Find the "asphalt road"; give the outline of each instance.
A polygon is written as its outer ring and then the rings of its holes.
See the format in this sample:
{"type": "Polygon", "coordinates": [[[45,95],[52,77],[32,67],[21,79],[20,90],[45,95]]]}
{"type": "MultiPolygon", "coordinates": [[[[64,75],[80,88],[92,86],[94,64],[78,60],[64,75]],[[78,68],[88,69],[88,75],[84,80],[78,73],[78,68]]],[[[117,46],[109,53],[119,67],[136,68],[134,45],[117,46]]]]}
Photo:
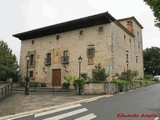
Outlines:
{"type": "Polygon", "coordinates": [[[97,99],[79,104],[74,105],[62,108],[58,108],[57,110],[48,111],[30,116],[22,118],[16,119],[17,120],[60,120],[58,119],[67,120],[92,120],[90,119],[97,120],[154,120],[157,114],[160,113],[160,84],[156,84],[158,85],[153,85],[151,86],[138,89],[124,93],[117,94],[111,97],[105,97],[98,99],[97,99]]]}

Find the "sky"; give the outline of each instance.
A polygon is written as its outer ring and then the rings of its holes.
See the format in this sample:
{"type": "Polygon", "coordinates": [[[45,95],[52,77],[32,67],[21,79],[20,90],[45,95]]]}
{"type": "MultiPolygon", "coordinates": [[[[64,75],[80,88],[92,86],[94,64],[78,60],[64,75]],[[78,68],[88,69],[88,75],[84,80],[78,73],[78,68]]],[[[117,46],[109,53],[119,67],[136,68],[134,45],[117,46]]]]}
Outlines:
{"type": "Polygon", "coordinates": [[[160,47],[160,28],[155,27],[154,24],[154,19],[155,19],[151,10],[149,6],[144,3],[143,0],[0,0],[0,40],[2,40],[6,42],[13,51],[13,53],[17,56],[17,60],[19,60],[20,55],[21,41],[18,39],[13,37],[12,35],[14,34],[23,32],[55,24],[88,16],[108,11],[114,18],[119,19],[134,16],[141,24],[144,27],[143,32],[143,49],[149,48],[153,46],[158,47],[160,47]]]}

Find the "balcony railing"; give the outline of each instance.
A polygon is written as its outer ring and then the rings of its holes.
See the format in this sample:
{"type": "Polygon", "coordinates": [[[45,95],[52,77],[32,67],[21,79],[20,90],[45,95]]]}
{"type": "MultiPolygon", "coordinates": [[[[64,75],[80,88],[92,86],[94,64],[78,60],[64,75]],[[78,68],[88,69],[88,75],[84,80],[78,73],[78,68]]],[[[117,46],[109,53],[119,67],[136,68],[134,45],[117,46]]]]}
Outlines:
{"type": "Polygon", "coordinates": [[[69,64],[69,56],[62,56],[61,59],[61,63],[64,64],[69,64]]]}

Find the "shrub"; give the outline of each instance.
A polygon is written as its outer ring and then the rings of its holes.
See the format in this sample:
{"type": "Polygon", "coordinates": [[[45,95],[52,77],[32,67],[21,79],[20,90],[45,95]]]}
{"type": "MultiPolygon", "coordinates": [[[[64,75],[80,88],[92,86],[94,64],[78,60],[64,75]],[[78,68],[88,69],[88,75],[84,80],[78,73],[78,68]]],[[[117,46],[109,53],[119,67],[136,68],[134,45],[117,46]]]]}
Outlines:
{"type": "Polygon", "coordinates": [[[73,84],[76,89],[77,87],[81,89],[83,88],[83,86],[86,81],[84,78],[80,77],[81,78],[77,77],[73,77],[73,84]]]}
{"type": "Polygon", "coordinates": [[[121,79],[130,81],[134,79],[134,78],[138,76],[138,72],[136,71],[129,70],[122,72],[120,78],[121,79]]]}
{"type": "Polygon", "coordinates": [[[127,86],[129,85],[129,82],[125,80],[115,80],[115,82],[118,86],[119,93],[120,92],[122,92],[126,90],[127,92],[128,88],[127,86]]]}
{"type": "Polygon", "coordinates": [[[92,77],[94,82],[98,82],[105,81],[108,76],[107,75],[105,71],[105,68],[102,68],[100,64],[96,65],[95,67],[92,71],[92,77]]]}
{"type": "Polygon", "coordinates": [[[72,77],[70,76],[64,76],[65,81],[68,83],[70,83],[72,81],[72,77]]]}

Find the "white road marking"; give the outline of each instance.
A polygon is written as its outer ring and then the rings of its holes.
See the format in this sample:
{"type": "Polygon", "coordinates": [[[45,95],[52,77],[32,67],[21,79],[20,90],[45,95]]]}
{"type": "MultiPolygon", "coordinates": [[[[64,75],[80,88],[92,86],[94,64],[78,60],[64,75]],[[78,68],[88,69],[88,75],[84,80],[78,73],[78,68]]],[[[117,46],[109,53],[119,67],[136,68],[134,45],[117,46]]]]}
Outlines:
{"type": "Polygon", "coordinates": [[[124,94],[126,92],[121,92],[118,94],[124,94]]]}
{"type": "Polygon", "coordinates": [[[89,102],[94,101],[100,99],[98,98],[93,98],[95,99],[90,99],[85,102],[89,102]]]}
{"type": "Polygon", "coordinates": [[[159,120],[159,117],[157,117],[153,120],[159,120]]]}
{"type": "Polygon", "coordinates": [[[133,91],[134,90],[129,90],[129,92],[133,91]]]}
{"type": "Polygon", "coordinates": [[[46,115],[53,113],[54,113],[65,110],[78,107],[83,106],[80,104],[75,104],[77,105],[68,106],[61,108],[56,109],[48,111],[47,111],[40,113],[35,114],[34,118],[35,117],[38,117],[46,115]]]}
{"type": "Polygon", "coordinates": [[[83,116],[79,118],[75,119],[76,120],[89,120],[93,119],[97,117],[95,114],[91,113],[92,114],[89,114],[85,116],[83,116]]]}
{"type": "Polygon", "coordinates": [[[58,120],[71,116],[84,112],[89,110],[85,108],[81,108],[83,109],[80,109],[66,113],[55,116],[48,118],[42,120],[58,120]]]}

